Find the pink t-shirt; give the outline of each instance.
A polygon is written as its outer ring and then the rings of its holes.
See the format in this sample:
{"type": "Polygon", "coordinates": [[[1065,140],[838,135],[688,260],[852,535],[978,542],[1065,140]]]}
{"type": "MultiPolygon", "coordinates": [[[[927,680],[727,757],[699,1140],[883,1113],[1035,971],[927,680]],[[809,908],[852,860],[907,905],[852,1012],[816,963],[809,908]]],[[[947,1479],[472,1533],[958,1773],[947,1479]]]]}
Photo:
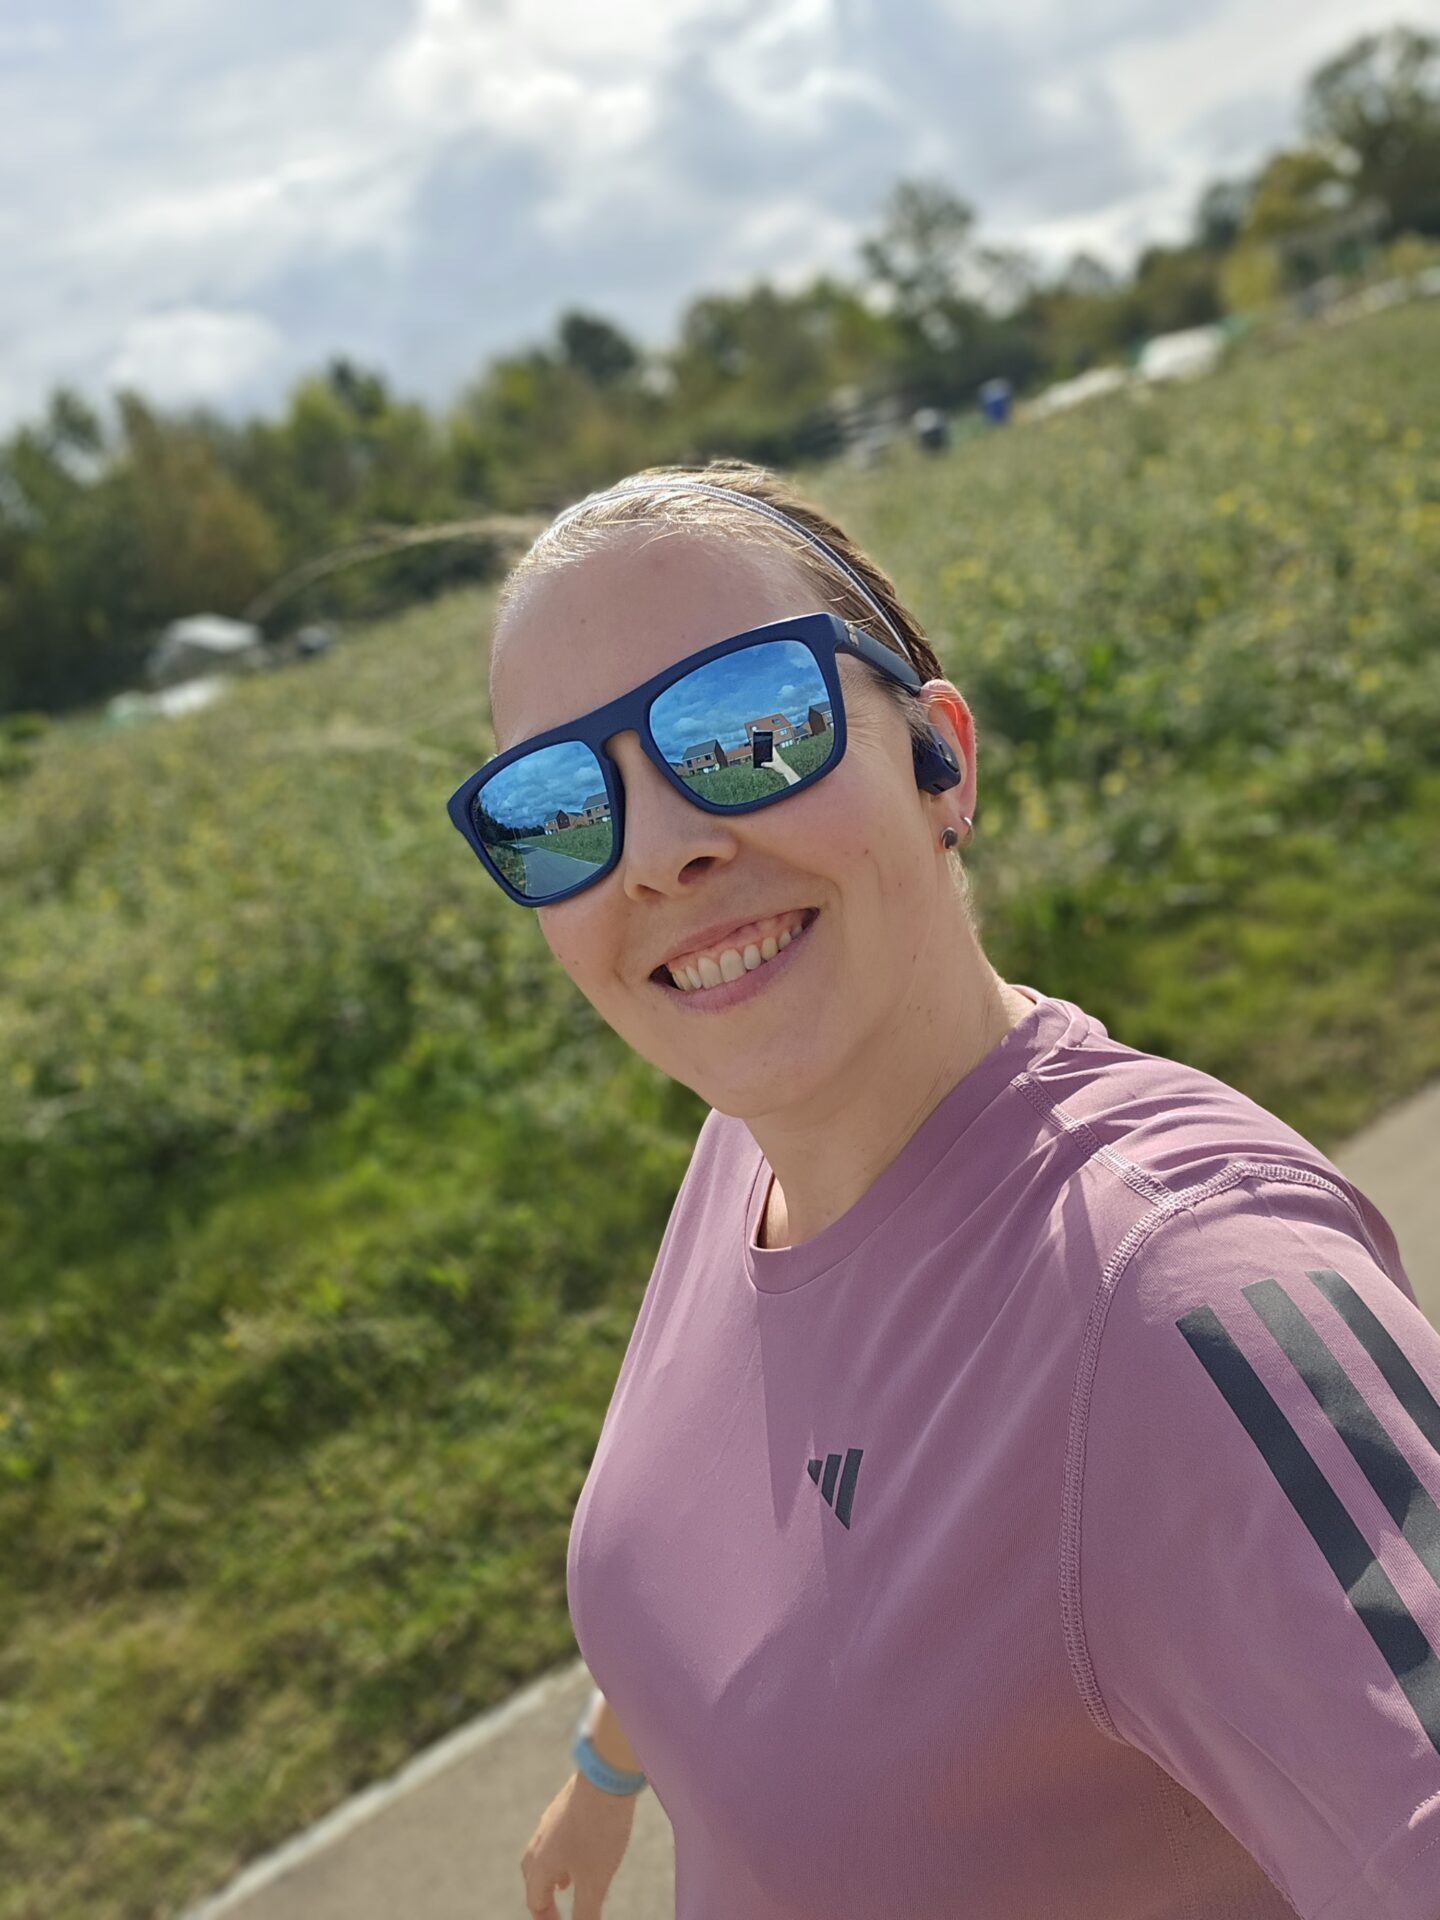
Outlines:
{"type": "Polygon", "coordinates": [[[1440,1911],[1440,1338],[1418,1310],[1387,1222],[1318,1150],[1268,1111],[1211,1075],[1120,1043],[1075,1003],[1026,990],[1037,1006],[947,1094],[849,1212],[800,1245],[762,1250],[754,1240],[771,1173],[744,1122],[710,1111],[673,1207],[573,1519],[567,1568],[570,1614],[584,1662],[616,1712],[674,1828],[678,1920],[1336,1920],[1438,1920],[1440,1911]]]}

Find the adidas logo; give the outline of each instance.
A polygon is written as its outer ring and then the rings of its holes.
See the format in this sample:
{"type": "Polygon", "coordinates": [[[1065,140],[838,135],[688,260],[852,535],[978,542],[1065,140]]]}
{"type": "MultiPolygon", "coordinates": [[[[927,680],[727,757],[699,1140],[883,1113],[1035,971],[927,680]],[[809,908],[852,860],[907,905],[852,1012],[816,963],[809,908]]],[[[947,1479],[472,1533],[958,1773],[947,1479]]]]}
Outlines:
{"type": "Polygon", "coordinates": [[[852,1447],[845,1453],[842,1472],[841,1456],[837,1453],[829,1453],[822,1462],[819,1458],[808,1460],[807,1471],[812,1481],[817,1484],[825,1501],[833,1506],[836,1517],[849,1529],[855,1484],[864,1449],[852,1447]],[[838,1493],[836,1489],[837,1475],[839,1480],[838,1493]]]}

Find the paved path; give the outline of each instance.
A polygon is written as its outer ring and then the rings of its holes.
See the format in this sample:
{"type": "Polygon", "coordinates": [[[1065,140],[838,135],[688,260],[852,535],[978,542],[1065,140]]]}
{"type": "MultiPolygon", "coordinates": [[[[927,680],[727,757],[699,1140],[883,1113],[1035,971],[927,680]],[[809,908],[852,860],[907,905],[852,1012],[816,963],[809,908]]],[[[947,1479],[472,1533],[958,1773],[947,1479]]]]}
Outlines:
{"type": "Polygon", "coordinates": [[[528,894],[556,891],[575,884],[593,874],[598,860],[582,860],[536,843],[515,842],[512,849],[519,854],[524,871],[523,891],[528,894]]]}
{"type": "MultiPolygon", "coordinates": [[[[421,1754],[396,1776],[364,1792],[284,1848],[254,1864],[230,1888],[182,1916],[182,1920],[528,1920],[519,1861],[537,1821],[572,1769],[568,1749],[571,1728],[590,1691],[589,1673],[577,1659],[421,1754]]],[[[1439,1080],[1329,1157],[1374,1201],[1391,1224],[1418,1300],[1433,1324],[1440,1328],[1440,1085],[1439,1080]]],[[[673,1842],[668,1820],[650,1788],[639,1795],[631,1842],[605,1904],[607,1920],[674,1920],[673,1842]]],[[[573,1893],[559,1893],[556,1908],[568,1920],[573,1893]]]]}

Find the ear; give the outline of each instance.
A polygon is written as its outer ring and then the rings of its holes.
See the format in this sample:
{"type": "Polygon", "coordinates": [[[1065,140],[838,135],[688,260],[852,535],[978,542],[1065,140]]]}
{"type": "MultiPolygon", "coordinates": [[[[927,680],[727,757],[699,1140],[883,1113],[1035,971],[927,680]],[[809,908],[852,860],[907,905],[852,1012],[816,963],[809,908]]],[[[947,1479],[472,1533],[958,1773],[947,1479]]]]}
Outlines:
{"type": "Polygon", "coordinates": [[[930,810],[933,829],[954,826],[963,843],[974,829],[966,823],[975,814],[977,789],[974,721],[965,699],[949,681],[938,679],[927,682],[919,692],[925,719],[956,756],[960,771],[960,779],[937,790],[927,790],[923,796],[930,810]]]}
{"type": "Polygon", "coordinates": [[[961,787],[970,784],[975,764],[975,730],[972,714],[964,698],[951,682],[944,679],[932,679],[918,691],[927,719],[948,741],[953,751],[962,759],[966,772],[966,780],[961,787]]]}

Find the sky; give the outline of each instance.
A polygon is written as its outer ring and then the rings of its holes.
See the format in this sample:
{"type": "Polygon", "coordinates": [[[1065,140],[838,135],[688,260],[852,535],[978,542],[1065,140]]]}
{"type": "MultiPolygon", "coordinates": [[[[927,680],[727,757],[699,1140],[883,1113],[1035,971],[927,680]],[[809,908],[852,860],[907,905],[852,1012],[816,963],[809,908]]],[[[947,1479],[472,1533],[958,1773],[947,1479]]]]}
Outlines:
{"type": "Polygon", "coordinates": [[[60,382],[102,407],[117,386],[134,387],[163,408],[203,404],[233,418],[279,411],[296,379],[339,353],[384,373],[395,392],[444,408],[494,355],[545,340],[567,306],[602,313],[649,347],[667,344],[692,297],[769,280],[794,287],[822,269],[854,277],[858,237],[873,230],[898,177],[941,178],[978,210],[980,239],[1025,247],[1047,268],[1084,248],[1124,271],[1144,243],[1185,238],[1199,190],[1295,138],[1305,77],[1357,35],[1396,24],[1440,29],[1440,0],[1136,0],[508,0],[0,0],[0,433],[38,416],[60,382]]]}

